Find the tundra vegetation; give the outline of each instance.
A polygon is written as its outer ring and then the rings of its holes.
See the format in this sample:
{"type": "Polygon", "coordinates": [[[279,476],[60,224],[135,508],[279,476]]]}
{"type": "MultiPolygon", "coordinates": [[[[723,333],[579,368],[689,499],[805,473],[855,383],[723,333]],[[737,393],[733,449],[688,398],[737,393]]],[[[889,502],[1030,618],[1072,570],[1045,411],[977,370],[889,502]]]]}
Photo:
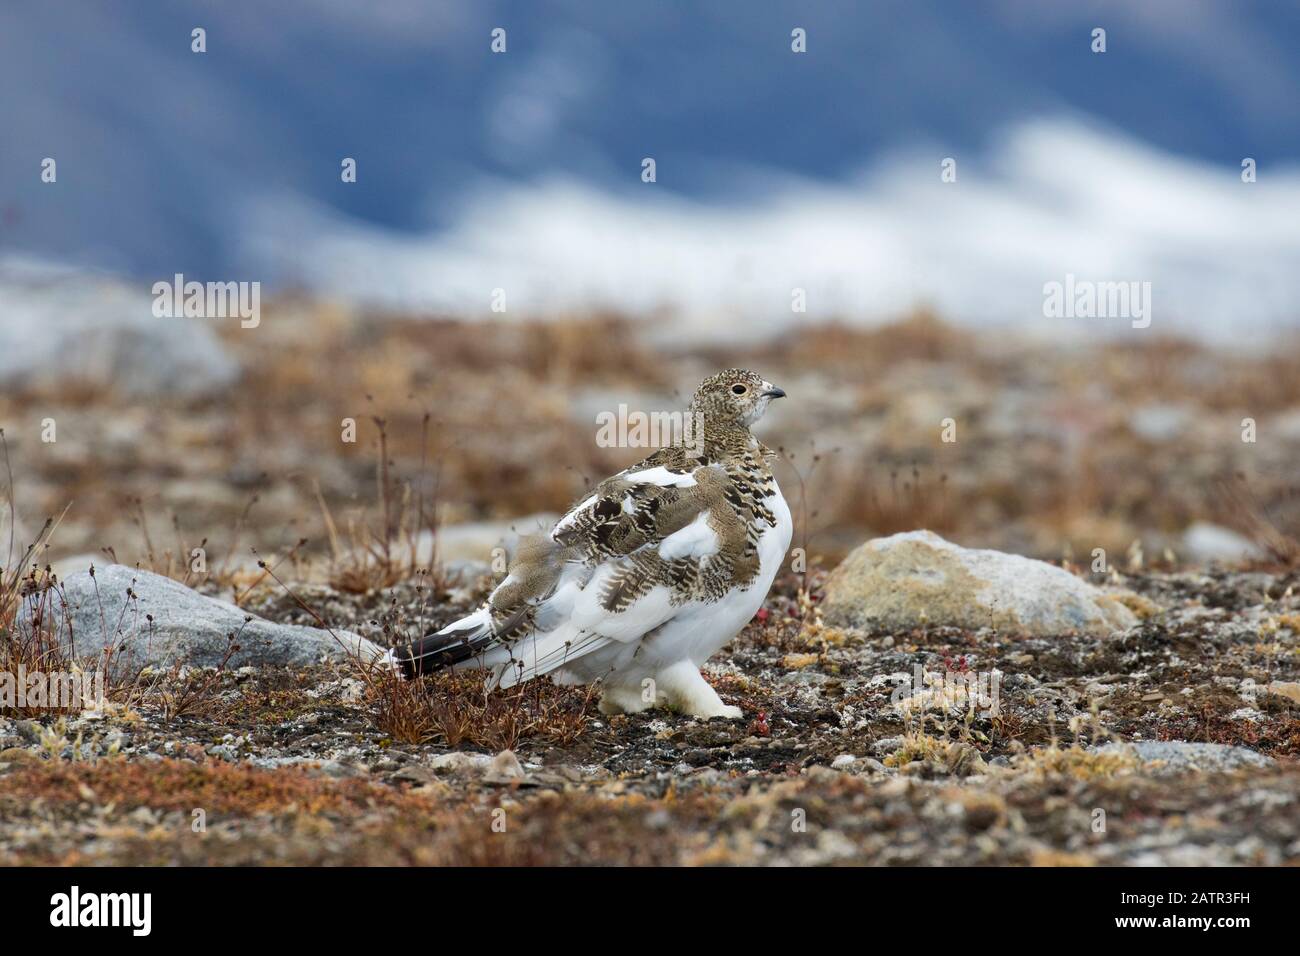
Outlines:
{"type": "Polygon", "coordinates": [[[0,707],[0,863],[718,864],[757,863],[1263,864],[1294,861],[1300,852],[1300,614],[1295,463],[1300,455],[1300,348],[1225,353],[1154,332],[1085,346],[978,336],[922,312],[875,331],[829,323],[737,348],[646,341],[636,323],[604,314],[500,324],[359,313],[292,297],[263,302],[259,327],[214,326],[241,371],[237,384],[216,394],[137,396],[112,387],[30,377],[0,392],[6,458],[0,481],[0,669],[100,674],[104,693],[92,707],[0,707]],[[206,664],[138,665],[128,644],[150,626],[126,613],[74,648],[59,598],[68,575],[116,562],[175,579],[267,621],[357,633],[390,646],[464,614],[502,575],[497,533],[532,515],[558,513],[590,484],[645,453],[595,438],[600,413],[679,411],[696,379],[730,365],[760,368],[791,395],[758,429],[783,455],[777,473],[796,516],[795,551],[760,613],[708,668],[708,678],[745,719],[700,721],[660,712],[604,718],[592,690],[537,682],[493,693],[465,671],[402,683],[357,655],[305,666],[240,664],[241,628],[228,635],[229,655],[206,664]],[[1025,633],[997,615],[956,626],[923,619],[857,626],[822,613],[829,573],[864,540],[925,527],[964,547],[996,549],[1052,562],[1124,606],[1132,625],[1110,633],[1025,633]],[[996,673],[996,709],[945,688],[988,685],[996,673]],[[918,673],[951,675],[916,698],[897,689],[918,673]]]}

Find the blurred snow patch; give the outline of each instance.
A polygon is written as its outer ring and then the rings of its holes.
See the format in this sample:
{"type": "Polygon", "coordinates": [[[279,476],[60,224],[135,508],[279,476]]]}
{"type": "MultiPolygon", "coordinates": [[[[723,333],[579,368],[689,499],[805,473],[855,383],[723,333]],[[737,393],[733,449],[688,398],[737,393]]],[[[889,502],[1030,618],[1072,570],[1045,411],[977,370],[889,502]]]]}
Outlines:
{"type": "Polygon", "coordinates": [[[730,203],[689,200],[662,184],[636,184],[612,193],[572,179],[545,179],[527,184],[491,182],[468,194],[447,230],[416,236],[386,230],[299,204],[267,203],[249,211],[248,251],[255,261],[274,261],[285,278],[334,294],[394,308],[488,316],[495,289],[504,290],[508,316],[554,315],[574,310],[607,309],[640,316],[681,315],[674,332],[697,339],[780,332],[798,324],[837,318],[867,324],[890,320],[922,304],[949,320],[975,325],[1010,324],[1064,340],[1124,335],[1177,333],[1242,345],[1259,344],[1300,319],[1300,169],[1261,166],[1258,182],[1242,183],[1238,168],[1182,158],[1074,116],[1029,120],[1006,130],[984,155],[957,156],[957,181],[940,182],[941,147],[896,153],[874,162],[848,181],[827,183],[780,175],[751,183],[747,198],[730,203]],[[1136,331],[1125,317],[1051,318],[1044,315],[1044,285],[1071,275],[1084,282],[1151,282],[1152,325],[1136,331]],[[798,288],[806,294],[807,312],[791,309],[798,288]]]}

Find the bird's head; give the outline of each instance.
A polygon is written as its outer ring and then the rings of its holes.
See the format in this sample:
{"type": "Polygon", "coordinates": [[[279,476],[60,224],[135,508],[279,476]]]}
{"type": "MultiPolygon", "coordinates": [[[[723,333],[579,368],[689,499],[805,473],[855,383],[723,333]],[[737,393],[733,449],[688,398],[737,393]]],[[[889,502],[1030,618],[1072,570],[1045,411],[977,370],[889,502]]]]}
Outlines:
{"type": "Polygon", "coordinates": [[[704,380],[696,390],[691,402],[691,410],[702,414],[706,421],[750,426],[762,416],[773,399],[785,396],[785,392],[755,373],[744,369],[727,369],[704,380]]]}

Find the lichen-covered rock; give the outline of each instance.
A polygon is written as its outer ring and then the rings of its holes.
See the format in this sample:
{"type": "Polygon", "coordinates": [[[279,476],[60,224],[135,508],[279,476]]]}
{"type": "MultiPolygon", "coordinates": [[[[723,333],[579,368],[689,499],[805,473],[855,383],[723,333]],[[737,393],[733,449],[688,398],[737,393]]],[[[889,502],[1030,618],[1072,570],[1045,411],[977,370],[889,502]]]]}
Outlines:
{"type": "Polygon", "coordinates": [[[1270,758],[1246,747],[1202,742],[1170,741],[1135,741],[1127,743],[1107,744],[1097,749],[1104,752],[1130,753],[1145,765],[1149,771],[1161,773],[1206,772],[1229,772],[1245,768],[1266,768],[1275,766],[1276,762],[1270,758]]]}
{"type": "Polygon", "coordinates": [[[1273,681],[1268,684],[1265,689],[1268,693],[1286,698],[1300,705],[1300,682],[1294,681],[1273,681]]]}
{"type": "Polygon", "coordinates": [[[71,639],[77,655],[91,660],[101,654],[106,646],[121,647],[120,656],[140,666],[166,667],[176,663],[203,666],[219,665],[228,650],[228,636],[234,634],[239,648],[228,666],[279,664],[301,665],[327,660],[342,660],[356,655],[367,661],[384,653],[377,645],[351,632],[337,629],[332,633],[317,628],[269,622],[229,603],[202,595],[172,579],[143,570],[115,564],[73,574],[63,581],[55,609],[63,640],[71,639]]]}
{"type": "Polygon", "coordinates": [[[1017,555],[958,547],[930,531],[914,531],[868,541],[854,551],[829,575],[823,609],[827,623],[838,626],[902,631],[925,625],[948,625],[972,629],[985,627],[1034,636],[1050,636],[1073,631],[1103,636],[1136,625],[1136,616],[1118,599],[1058,567],[1017,555]]]}

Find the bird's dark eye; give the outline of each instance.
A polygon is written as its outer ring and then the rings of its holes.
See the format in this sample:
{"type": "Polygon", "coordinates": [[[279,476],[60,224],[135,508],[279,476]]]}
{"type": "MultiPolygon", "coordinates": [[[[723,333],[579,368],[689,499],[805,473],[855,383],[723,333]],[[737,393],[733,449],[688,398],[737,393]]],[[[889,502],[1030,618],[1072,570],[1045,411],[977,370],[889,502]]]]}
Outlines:
{"type": "Polygon", "coordinates": [[[733,393],[737,395],[743,395],[747,391],[747,387],[745,385],[737,383],[732,388],[733,393]]]}

